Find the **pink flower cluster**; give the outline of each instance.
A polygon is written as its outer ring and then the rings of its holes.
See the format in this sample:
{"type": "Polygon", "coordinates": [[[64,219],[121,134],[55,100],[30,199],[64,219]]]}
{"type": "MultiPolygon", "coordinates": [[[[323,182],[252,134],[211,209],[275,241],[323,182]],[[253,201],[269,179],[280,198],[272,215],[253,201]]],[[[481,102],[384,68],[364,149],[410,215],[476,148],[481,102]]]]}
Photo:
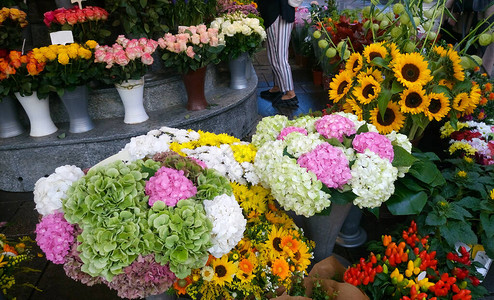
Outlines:
{"type": "Polygon", "coordinates": [[[149,205],[152,206],[157,201],[162,201],[169,206],[175,206],[179,200],[186,199],[192,197],[197,193],[197,189],[194,185],[192,181],[185,177],[183,170],[177,170],[165,167],[161,167],[149,180],[146,184],[145,189],[146,194],[149,195],[149,205]]]}
{"type": "Polygon", "coordinates": [[[109,13],[104,9],[99,7],[89,6],[81,9],[77,6],[73,6],[75,7],[69,9],[63,8],[59,8],[53,11],[49,11],[44,14],[44,23],[49,27],[53,24],[51,23],[62,25],[66,24],[73,25],[77,23],[82,23],[90,21],[103,21],[107,20],[109,13]]]}
{"type": "Polygon", "coordinates": [[[357,135],[353,141],[353,147],[357,152],[362,153],[367,149],[379,155],[382,159],[387,159],[392,163],[394,156],[394,152],[392,144],[390,140],[385,136],[375,132],[366,132],[357,135]]]}
{"type": "Polygon", "coordinates": [[[236,12],[240,12],[245,15],[253,14],[255,15],[259,15],[259,13],[256,8],[254,4],[241,4],[241,3],[234,0],[218,0],[217,3],[217,9],[218,15],[228,14],[232,14],[236,12]]]}
{"type": "Polygon", "coordinates": [[[142,64],[147,65],[151,65],[154,60],[152,55],[158,46],[157,42],[151,39],[144,38],[128,40],[124,35],[119,35],[115,43],[111,47],[106,45],[102,46],[98,45],[95,49],[95,62],[100,63],[106,63],[106,68],[110,69],[113,65],[126,66],[132,61],[139,59],[142,64]]]}
{"type": "Polygon", "coordinates": [[[342,150],[327,143],[324,143],[319,145],[313,150],[300,156],[297,161],[299,165],[314,173],[320,181],[330,188],[339,188],[348,182],[348,180],[352,178],[348,160],[342,150]]]}
{"type": "Polygon", "coordinates": [[[309,23],[311,22],[310,13],[309,9],[306,7],[297,7],[295,13],[295,19],[294,24],[297,25],[305,25],[305,23],[309,23]]]}
{"type": "Polygon", "coordinates": [[[166,33],[163,38],[158,39],[159,46],[164,49],[174,53],[180,53],[185,52],[188,57],[194,58],[195,56],[194,46],[201,47],[208,45],[214,47],[219,46],[218,33],[218,29],[214,28],[208,28],[203,24],[199,24],[201,25],[187,27],[185,26],[179,26],[177,34],[166,33]]]}
{"type": "Polygon", "coordinates": [[[308,133],[306,129],[298,127],[292,126],[288,126],[290,127],[283,128],[277,138],[279,140],[284,140],[284,137],[293,132],[299,132],[306,136],[308,135],[308,133]]]}
{"type": "Polygon", "coordinates": [[[355,124],[349,119],[339,115],[333,114],[331,115],[326,115],[321,118],[315,122],[315,127],[318,133],[319,133],[324,137],[328,139],[335,138],[342,142],[344,136],[349,136],[356,133],[355,124]]]}
{"type": "Polygon", "coordinates": [[[37,224],[35,232],[36,232],[36,239],[37,243],[41,249],[46,255],[46,258],[56,264],[63,264],[65,261],[65,256],[68,254],[71,247],[74,242],[74,226],[68,223],[61,212],[57,212],[43,217],[40,223],[37,224]]]}

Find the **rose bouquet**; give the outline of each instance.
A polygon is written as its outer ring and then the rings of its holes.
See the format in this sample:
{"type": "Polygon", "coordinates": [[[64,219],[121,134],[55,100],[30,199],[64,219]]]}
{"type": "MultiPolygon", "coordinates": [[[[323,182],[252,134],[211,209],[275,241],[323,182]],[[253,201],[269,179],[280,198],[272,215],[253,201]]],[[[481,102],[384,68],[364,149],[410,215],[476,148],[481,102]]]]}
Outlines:
{"type": "Polygon", "coordinates": [[[120,84],[130,79],[136,80],[141,78],[147,72],[148,68],[152,64],[154,60],[152,56],[158,45],[158,43],[151,39],[142,38],[129,40],[122,35],[120,35],[112,46],[102,45],[96,46],[94,55],[96,63],[106,64],[103,73],[103,80],[105,83],[120,84]]]}
{"type": "Polygon", "coordinates": [[[177,68],[178,72],[184,74],[191,70],[196,70],[206,66],[211,63],[215,64],[219,62],[219,54],[225,46],[219,39],[218,34],[218,29],[208,27],[202,23],[201,25],[188,27],[180,26],[177,34],[166,33],[163,38],[158,39],[159,46],[162,50],[162,58],[166,67],[172,67],[177,68]]]}
{"type": "Polygon", "coordinates": [[[234,12],[236,13],[226,14],[216,18],[211,24],[210,27],[218,30],[218,38],[220,42],[225,44],[225,47],[221,53],[221,56],[225,61],[237,58],[243,53],[247,53],[250,56],[260,49],[261,44],[266,38],[266,33],[259,17],[255,16],[247,16],[240,12],[234,12]]]}
{"type": "Polygon", "coordinates": [[[26,18],[26,14],[24,11],[14,8],[1,7],[3,8],[0,11],[0,49],[8,50],[12,50],[14,49],[19,50],[22,45],[22,29],[28,25],[26,18]]]}
{"type": "Polygon", "coordinates": [[[41,75],[41,84],[37,94],[42,98],[50,92],[57,92],[61,97],[66,89],[71,90],[75,89],[77,86],[84,85],[90,81],[98,77],[98,69],[94,62],[94,49],[98,43],[91,40],[83,44],[74,43],[67,45],[53,45],[32,49],[34,58],[41,63],[46,63],[44,72],[41,75]]]}
{"type": "Polygon", "coordinates": [[[225,0],[217,0],[217,11],[218,15],[229,14],[237,12],[240,12],[245,15],[251,15],[249,14],[258,15],[260,14],[257,10],[257,3],[253,1],[249,2],[249,1],[225,0]]]}
{"type": "Polygon", "coordinates": [[[22,55],[20,51],[11,51],[4,57],[0,57],[0,96],[6,96],[10,94],[19,93],[23,96],[30,95],[35,92],[40,88],[40,77],[39,75],[44,69],[45,64],[36,60],[32,51],[28,52],[26,55],[22,55]]]}
{"type": "Polygon", "coordinates": [[[72,31],[76,43],[83,43],[89,40],[95,40],[102,43],[106,37],[110,36],[111,32],[108,30],[104,29],[105,22],[108,18],[108,13],[105,9],[98,7],[88,6],[82,9],[75,5],[74,7],[69,9],[63,8],[59,8],[55,10],[44,13],[44,22],[51,32],[66,30],[72,31]]]}
{"type": "Polygon", "coordinates": [[[406,173],[414,160],[411,156],[411,145],[404,135],[393,132],[387,135],[379,134],[374,126],[358,120],[356,116],[344,113],[337,113],[320,118],[303,117],[290,121],[284,116],[266,117],[258,124],[256,133],[252,138],[252,142],[258,149],[254,165],[262,184],[270,188],[273,195],[283,208],[308,217],[329,208],[332,202],[341,204],[351,202],[360,207],[377,208],[395,192],[394,182],[406,173]]]}

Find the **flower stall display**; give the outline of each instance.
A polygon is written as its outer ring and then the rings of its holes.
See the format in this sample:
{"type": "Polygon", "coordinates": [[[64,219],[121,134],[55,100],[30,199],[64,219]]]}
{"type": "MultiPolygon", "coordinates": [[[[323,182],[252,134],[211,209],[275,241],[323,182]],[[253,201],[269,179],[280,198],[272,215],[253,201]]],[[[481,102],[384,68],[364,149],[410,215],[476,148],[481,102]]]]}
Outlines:
{"type": "Polygon", "coordinates": [[[59,8],[53,11],[45,12],[43,21],[48,28],[50,32],[54,32],[64,30],[72,31],[75,42],[83,44],[85,42],[89,40],[94,40],[103,43],[106,37],[110,36],[111,32],[104,28],[105,22],[107,21],[109,14],[104,8],[92,6],[88,6],[81,9],[78,5],[68,9],[64,8],[59,8]]]}
{"type": "Polygon", "coordinates": [[[371,253],[367,259],[363,258],[346,270],[344,277],[345,281],[362,289],[372,299],[475,299],[485,293],[485,288],[478,286],[481,275],[476,272],[470,259],[470,254],[466,252],[464,248],[451,252],[445,257],[440,257],[430,244],[437,237],[421,236],[418,232],[416,223],[412,221],[410,227],[402,232],[401,236],[395,237],[388,235],[382,235],[382,242],[377,242],[370,247],[371,253]]]}
{"type": "Polygon", "coordinates": [[[0,51],[13,50],[20,50],[22,43],[22,29],[26,27],[28,23],[26,19],[27,16],[25,12],[16,8],[1,7],[3,8],[0,11],[0,51]]]}
{"type": "Polygon", "coordinates": [[[489,76],[485,73],[480,73],[478,70],[471,75],[472,81],[476,82],[479,86],[481,95],[479,103],[477,107],[472,114],[468,115],[463,119],[470,120],[481,122],[485,122],[489,124],[494,124],[494,92],[493,87],[494,83],[494,79],[489,78],[489,76]]]}
{"type": "Polygon", "coordinates": [[[245,1],[229,0],[218,0],[216,9],[218,15],[231,14],[236,12],[240,12],[245,15],[254,15],[258,16],[259,14],[257,7],[257,3],[253,1],[245,1]]]}
{"type": "Polygon", "coordinates": [[[309,217],[330,207],[332,202],[341,204],[351,202],[361,208],[377,208],[395,192],[394,182],[406,173],[414,159],[410,160],[411,145],[404,135],[393,132],[387,135],[379,134],[374,126],[363,121],[358,121],[355,115],[343,113],[337,113],[319,118],[311,117],[303,117],[290,121],[284,116],[265,117],[258,125],[256,133],[252,138],[252,142],[258,149],[254,165],[262,184],[270,188],[273,195],[284,209],[293,211],[297,214],[309,217]]]}
{"type": "Polygon", "coordinates": [[[31,51],[24,55],[19,51],[12,50],[6,53],[5,57],[0,57],[0,96],[6,96],[10,94],[18,93],[23,96],[27,95],[31,95],[40,88],[40,84],[41,76],[38,76],[44,69],[46,63],[38,61],[35,57],[33,52],[31,51]]]}

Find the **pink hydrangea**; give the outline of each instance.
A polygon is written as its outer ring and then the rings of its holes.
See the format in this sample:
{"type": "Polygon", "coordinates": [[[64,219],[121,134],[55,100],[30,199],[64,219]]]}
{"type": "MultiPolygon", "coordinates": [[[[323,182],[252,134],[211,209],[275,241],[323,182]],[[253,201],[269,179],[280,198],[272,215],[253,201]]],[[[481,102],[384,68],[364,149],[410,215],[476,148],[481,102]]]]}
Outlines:
{"type": "Polygon", "coordinates": [[[208,168],[206,164],[206,163],[199,159],[193,157],[189,157],[187,158],[193,161],[204,169],[208,168]]]}
{"type": "Polygon", "coordinates": [[[279,140],[284,140],[284,137],[293,132],[299,132],[307,136],[308,133],[306,129],[298,127],[292,126],[291,126],[283,129],[280,133],[277,138],[279,140]]]}
{"type": "Polygon", "coordinates": [[[315,128],[319,134],[328,139],[335,138],[342,142],[344,136],[349,136],[356,133],[355,124],[349,119],[345,117],[338,115],[333,114],[324,116],[320,119],[315,122],[315,128]]]}
{"type": "Polygon", "coordinates": [[[169,206],[175,206],[179,200],[190,198],[196,194],[197,190],[192,181],[185,177],[183,170],[177,170],[165,167],[161,167],[150,180],[146,183],[145,190],[146,194],[149,195],[149,205],[152,206],[157,201],[162,201],[169,206]]]}
{"type": "Polygon", "coordinates": [[[68,254],[71,247],[74,242],[74,226],[68,223],[65,219],[63,213],[59,212],[55,212],[55,213],[45,216],[42,219],[36,226],[36,239],[37,243],[41,249],[46,255],[46,258],[56,264],[63,264],[65,261],[65,256],[68,254]]]}
{"type": "Polygon", "coordinates": [[[299,165],[314,173],[320,181],[330,188],[339,188],[348,182],[348,180],[352,178],[348,160],[341,149],[333,146],[327,143],[324,143],[319,145],[313,150],[300,156],[297,161],[299,165]]]}
{"type": "Polygon", "coordinates": [[[362,153],[367,149],[379,155],[382,159],[387,159],[392,163],[394,156],[394,152],[392,144],[390,140],[385,136],[375,132],[366,132],[357,135],[353,141],[353,147],[357,152],[362,153]]]}

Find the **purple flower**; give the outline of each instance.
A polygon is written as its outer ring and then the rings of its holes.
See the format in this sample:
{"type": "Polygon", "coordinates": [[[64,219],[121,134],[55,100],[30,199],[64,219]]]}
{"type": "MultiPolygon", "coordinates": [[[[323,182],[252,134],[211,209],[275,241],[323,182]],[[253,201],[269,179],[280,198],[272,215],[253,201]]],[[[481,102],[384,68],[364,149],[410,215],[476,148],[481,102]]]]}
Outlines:
{"type": "Polygon", "coordinates": [[[344,136],[349,136],[356,133],[355,124],[349,119],[345,117],[338,115],[334,114],[324,116],[320,119],[315,122],[315,127],[318,133],[324,137],[328,139],[335,138],[342,142],[344,136]]]}
{"type": "Polygon", "coordinates": [[[353,141],[353,147],[356,151],[360,153],[364,153],[366,149],[368,149],[373,152],[379,155],[382,159],[388,159],[391,163],[394,157],[394,152],[392,144],[390,140],[385,136],[375,132],[366,132],[357,135],[353,141]]]}
{"type": "Polygon", "coordinates": [[[177,170],[165,167],[161,167],[149,180],[146,184],[145,189],[146,195],[149,195],[149,205],[152,206],[157,201],[163,201],[169,206],[175,206],[178,201],[180,200],[189,198],[193,196],[197,193],[197,189],[194,185],[193,182],[184,176],[184,171],[180,170],[177,170]]]}

